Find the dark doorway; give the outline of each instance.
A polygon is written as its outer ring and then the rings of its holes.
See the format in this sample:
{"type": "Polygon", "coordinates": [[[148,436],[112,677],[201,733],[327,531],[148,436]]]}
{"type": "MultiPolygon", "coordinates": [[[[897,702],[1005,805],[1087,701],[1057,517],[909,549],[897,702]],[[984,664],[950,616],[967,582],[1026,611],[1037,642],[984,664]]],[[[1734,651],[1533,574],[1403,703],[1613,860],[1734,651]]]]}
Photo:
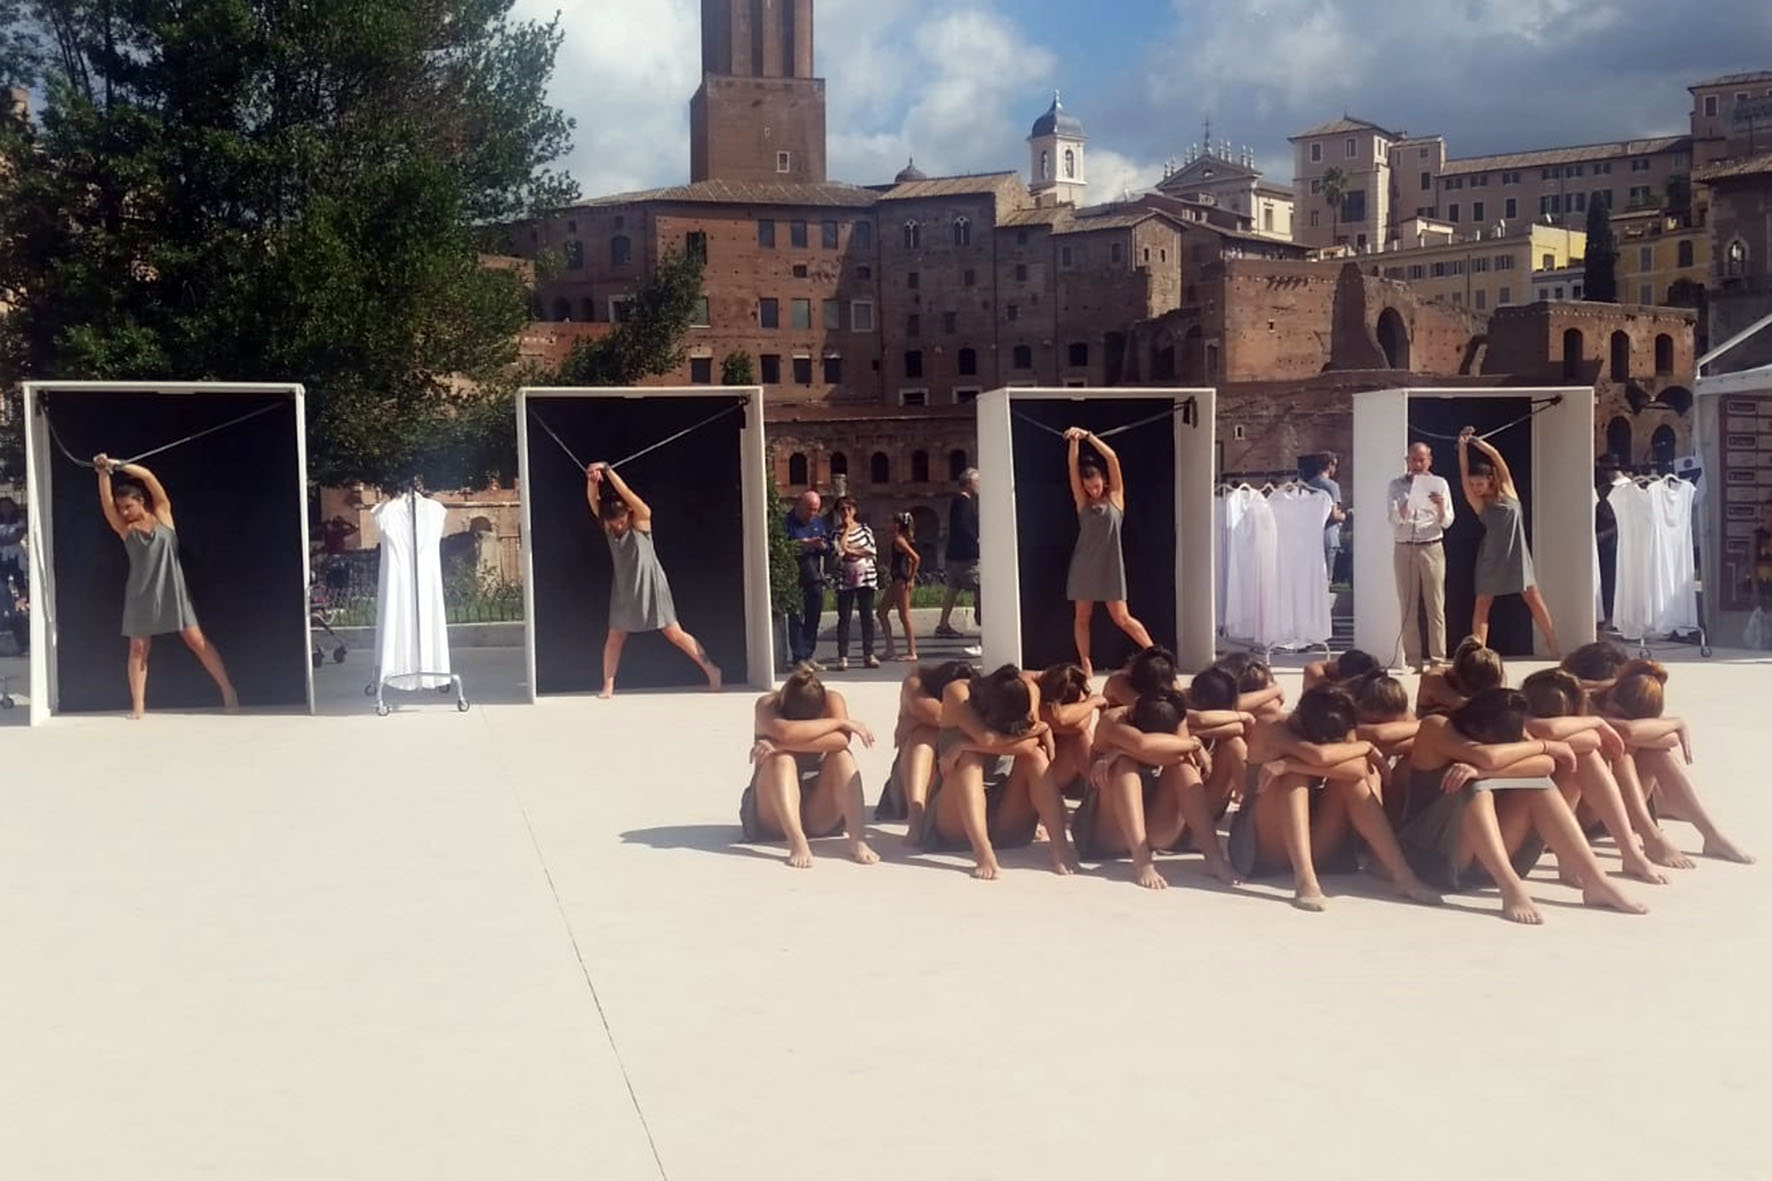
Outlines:
{"type": "Polygon", "coordinates": [[[1377,335],[1380,346],[1385,355],[1388,368],[1407,371],[1411,367],[1410,344],[1407,328],[1400,314],[1393,308],[1386,308],[1380,315],[1377,325],[1377,335]]]}
{"type": "MultiPolygon", "coordinates": [[[[1456,516],[1445,540],[1447,637],[1449,649],[1470,633],[1475,599],[1474,580],[1477,553],[1484,531],[1475,510],[1464,497],[1460,483],[1455,438],[1463,426],[1472,425],[1481,434],[1519,418],[1531,411],[1530,397],[1437,397],[1414,395],[1409,399],[1409,427],[1412,440],[1430,432],[1435,450],[1435,471],[1451,483],[1456,516]]],[[[1520,595],[1499,598],[1491,610],[1489,646],[1506,656],[1531,656],[1533,643],[1530,615],[1520,595]]],[[[1521,498],[1529,544],[1532,537],[1532,428],[1529,422],[1514,426],[1490,440],[1506,460],[1521,498]]],[[[1555,560],[1557,555],[1534,555],[1535,561],[1555,560]]]]}

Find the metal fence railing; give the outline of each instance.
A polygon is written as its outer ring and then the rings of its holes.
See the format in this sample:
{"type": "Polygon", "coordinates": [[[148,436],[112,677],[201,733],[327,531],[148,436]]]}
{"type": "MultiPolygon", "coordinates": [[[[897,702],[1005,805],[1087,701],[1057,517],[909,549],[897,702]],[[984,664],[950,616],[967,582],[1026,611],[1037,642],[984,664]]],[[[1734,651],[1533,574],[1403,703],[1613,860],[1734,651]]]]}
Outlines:
{"type": "MultiPolygon", "coordinates": [[[[443,575],[447,622],[454,624],[520,622],[524,617],[522,586],[499,573],[480,568],[472,545],[452,544],[454,537],[443,539],[443,575]]],[[[377,617],[380,547],[313,556],[314,580],[309,592],[312,610],[333,627],[374,627],[377,617]]]]}

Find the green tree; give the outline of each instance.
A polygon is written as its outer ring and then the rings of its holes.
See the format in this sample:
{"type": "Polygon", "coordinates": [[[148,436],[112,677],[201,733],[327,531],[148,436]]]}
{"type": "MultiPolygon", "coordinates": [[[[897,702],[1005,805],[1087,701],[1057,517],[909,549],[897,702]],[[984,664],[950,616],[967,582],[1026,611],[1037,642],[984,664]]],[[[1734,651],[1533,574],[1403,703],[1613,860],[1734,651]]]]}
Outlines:
{"type": "Polygon", "coordinates": [[[753,359],[747,351],[741,350],[729,354],[721,361],[721,383],[727,386],[750,386],[756,384],[754,373],[753,359]]]}
{"type": "Polygon", "coordinates": [[[38,87],[47,98],[38,121],[6,120],[1,128],[0,283],[15,305],[0,326],[0,378],[300,380],[310,392],[310,473],[326,483],[360,478],[384,484],[466,458],[505,397],[529,294],[521,273],[480,264],[480,227],[540,212],[573,199],[574,185],[549,167],[568,151],[571,123],[545,100],[561,36],[558,24],[513,21],[510,0],[139,0],[0,0],[0,82],[38,87]]]}
{"type": "Polygon", "coordinates": [[[1587,301],[1604,302],[1617,302],[1617,285],[1616,270],[1618,258],[1618,249],[1607,202],[1600,196],[1590,202],[1587,213],[1584,296],[1587,301]]]}
{"type": "Polygon", "coordinates": [[[1338,166],[1333,166],[1326,171],[1322,178],[1322,194],[1332,213],[1332,244],[1339,244],[1339,217],[1347,192],[1348,179],[1344,170],[1338,166]]]}
{"type": "Polygon", "coordinates": [[[770,586],[772,613],[778,617],[797,617],[801,609],[801,593],[798,559],[798,548],[786,533],[786,517],[790,507],[781,498],[773,473],[767,480],[768,530],[770,586]]]}
{"type": "Polygon", "coordinates": [[[625,386],[637,384],[644,378],[670,373],[683,363],[685,339],[702,301],[702,260],[690,254],[675,252],[667,254],[647,275],[639,289],[631,295],[626,317],[603,336],[577,342],[558,371],[559,384],[577,386],[625,386]]]}

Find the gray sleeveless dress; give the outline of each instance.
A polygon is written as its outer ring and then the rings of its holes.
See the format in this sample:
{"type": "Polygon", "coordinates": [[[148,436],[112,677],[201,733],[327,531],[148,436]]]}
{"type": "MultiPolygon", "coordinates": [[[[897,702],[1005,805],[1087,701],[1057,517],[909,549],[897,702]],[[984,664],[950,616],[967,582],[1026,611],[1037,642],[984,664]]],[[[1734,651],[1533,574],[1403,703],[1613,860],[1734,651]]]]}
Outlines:
{"type": "Polygon", "coordinates": [[[1071,601],[1105,602],[1122,601],[1127,598],[1126,579],[1121,540],[1122,510],[1106,500],[1079,510],[1079,530],[1070,565],[1067,582],[1067,598],[1071,601]]]}
{"type": "Polygon", "coordinates": [[[1535,573],[1524,530],[1522,508],[1518,499],[1502,497],[1490,502],[1481,512],[1480,519],[1485,531],[1478,552],[1475,573],[1475,590],[1476,594],[1497,596],[1518,593],[1535,584],[1535,573]]]}
{"type": "Polygon", "coordinates": [[[176,533],[157,521],[150,533],[129,529],[123,538],[129,565],[122,622],[122,634],[131,638],[175,633],[197,625],[197,618],[189,597],[178,558],[176,533]]]}
{"type": "Polygon", "coordinates": [[[628,633],[656,631],[675,623],[677,619],[670,587],[657,556],[652,533],[630,528],[622,535],[606,532],[613,565],[609,628],[628,633]]]}

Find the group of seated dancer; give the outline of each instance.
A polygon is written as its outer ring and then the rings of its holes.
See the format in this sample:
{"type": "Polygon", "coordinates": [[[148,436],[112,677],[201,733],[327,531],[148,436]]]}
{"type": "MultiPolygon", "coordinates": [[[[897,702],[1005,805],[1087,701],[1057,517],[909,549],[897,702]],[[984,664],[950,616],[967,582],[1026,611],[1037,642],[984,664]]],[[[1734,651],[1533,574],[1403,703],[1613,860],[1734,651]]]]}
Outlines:
{"type": "MultiPolygon", "coordinates": [[[[1615,842],[1626,877],[1664,885],[1663,869],[1693,866],[1659,826],[1659,816],[1687,820],[1701,832],[1705,856],[1751,861],[1716,829],[1690,777],[1690,731],[1663,711],[1667,670],[1606,643],[1590,644],[1510,689],[1501,657],[1472,639],[1461,646],[1451,668],[1423,685],[1414,710],[1404,685],[1358,650],[1306,669],[1306,690],[1290,711],[1268,667],[1250,654],[1231,654],[1181,685],[1173,655],[1148,647],[1095,692],[1080,665],[1065,663],[1035,674],[1009,665],[988,673],[959,661],[917,668],[901,684],[893,761],[874,819],[906,823],[905,844],[921,851],[970,850],[977,879],[1000,877],[999,851],[1045,841],[1054,873],[1073,874],[1080,863],[1129,859],[1137,885],[1162,889],[1156,853],[1197,851],[1208,874],[1225,884],[1290,872],[1295,906],[1308,912],[1326,909],[1321,876],[1370,871],[1404,900],[1433,906],[1447,893],[1493,884],[1509,921],[1535,925],[1543,920],[1524,881],[1548,847],[1556,856],[1559,877],[1589,904],[1639,915],[1647,911],[1606,874],[1588,840],[1604,831],[1615,842]]],[[[878,860],[864,840],[863,791],[849,742],[873,743],[867,728],[849,719],[843,699],[805,668],[757,703],[753,777],[740,808],[747,840],[787,839],[791,866],[811,865],[809,838],[847,833],[855,860],[878,860]]]]}

